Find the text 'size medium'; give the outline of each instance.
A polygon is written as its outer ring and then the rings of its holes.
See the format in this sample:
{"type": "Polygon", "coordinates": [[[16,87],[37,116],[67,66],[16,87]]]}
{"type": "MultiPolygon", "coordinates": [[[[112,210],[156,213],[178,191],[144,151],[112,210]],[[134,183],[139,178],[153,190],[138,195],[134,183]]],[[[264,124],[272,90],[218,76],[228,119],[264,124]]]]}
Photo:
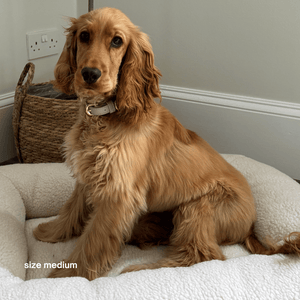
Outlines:
{"type": "MultiPolygon", "coordinates": [[[[63,261],[62,261],[58,263],[45,263],[43,264],[43,268],[77,268],[77,263],[66,263],[63,261]]],[[[29,262],[24,264],[24,268],[27,269],[38,269],[42,268],[42,264],[40,263],[36,263],[29,261],[29,262]]]]}

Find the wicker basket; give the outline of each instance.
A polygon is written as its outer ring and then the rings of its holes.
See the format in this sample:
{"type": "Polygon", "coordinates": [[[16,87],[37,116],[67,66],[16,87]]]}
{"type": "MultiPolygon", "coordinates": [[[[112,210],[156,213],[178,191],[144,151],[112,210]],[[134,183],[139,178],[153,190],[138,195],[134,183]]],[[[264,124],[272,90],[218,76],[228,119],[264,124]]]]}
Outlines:
{"type": "Polygon", "coordinates": [[[50,85],[49,82],[37,84],[32,84],[35,67],[33,63],[27,63],[21,75],[16,88],[13,116],[13,127],[18,158],[20,162],[25,163],[63,162],[63,158],[61,148],[65,134],[70,130],[71,126],[75,123],[78,111],[78,100],[68,100],[56,99],[29,94],[28,91],[34,87],[41,87],[46,84],[50,85]],[[26,84],[22,83],[28,73],[26,84]]]}

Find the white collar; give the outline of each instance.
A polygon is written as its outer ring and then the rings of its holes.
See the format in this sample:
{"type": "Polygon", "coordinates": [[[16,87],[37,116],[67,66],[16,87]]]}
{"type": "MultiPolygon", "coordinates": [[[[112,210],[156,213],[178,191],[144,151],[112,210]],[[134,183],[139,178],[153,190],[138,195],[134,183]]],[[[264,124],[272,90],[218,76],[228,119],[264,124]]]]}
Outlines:
{"type": "Polygon", "coordinates": [[[98,116],[105,115],[111,113],[113,113],[118,110],[117,109],[116,105],[113,101],[109,100],[110,101],[107,101],[105,105],[103,105],[99,106],[95,104],[87,104],[86,107],[86,114],[89,116],[98,116]]]}

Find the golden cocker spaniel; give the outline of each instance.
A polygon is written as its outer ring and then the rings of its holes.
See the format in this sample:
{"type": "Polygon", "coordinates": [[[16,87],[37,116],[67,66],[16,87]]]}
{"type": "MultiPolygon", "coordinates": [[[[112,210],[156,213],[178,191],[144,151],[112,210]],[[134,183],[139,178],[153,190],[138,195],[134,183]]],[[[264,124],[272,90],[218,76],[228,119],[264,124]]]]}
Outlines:
{"type": "Polygon", "coordinates": [[[62,208],[56,220],[41,224],[34,230],[35,237],[42,241],[55,243],[79,236],[75,249],[65,263],[77,263],[77,269],[56,268],[51,272],[50,277],[82,276],[92,280],[107,273],[118,258],[125,243],[130,242],[142,247],[155,244],[168,244],[166,257],[156,263],[130,266],[122,272],[165,267],[189,266],[204,261],[215,259],[225,260],[219,245],[242,243],[250,252],[263,254],[284,253],[300,253],[300,233],[293,233],[287,237],[284,245],[278,246],[270,242],[265,246],[257,239],[253,230],[256,219],[256,211],[250,188],[245,178],[229,164],[206,142],[195,133],[184,128],[170,112],[153,100],[160,97],[159,82],[160,72],[154,65],[154,56],[147,35],[141,32],[121,11],[111,8],[104,8],[90,12],[77,19],[72,18],[65,45],[55,69],[56,87],[67,94],[76,93],[80,99],[80,107],[77,121],[65,138],[65,152],[66,162],[71,168],[77,181],[72,195],[62,208]]]}

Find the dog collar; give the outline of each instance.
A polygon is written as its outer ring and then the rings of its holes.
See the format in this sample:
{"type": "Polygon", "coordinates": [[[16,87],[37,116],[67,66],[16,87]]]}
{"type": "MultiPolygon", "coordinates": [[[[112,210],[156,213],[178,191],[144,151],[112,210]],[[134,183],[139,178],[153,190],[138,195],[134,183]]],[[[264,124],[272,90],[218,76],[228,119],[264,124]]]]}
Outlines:
{"type": "Polygon", "coordinates": [[[105,115],[111,113],[113,113],[118,110],[117,109],[115,102],[114,102],[110,100],[103,105],[99,106],[95,104],[87,104],[86,107],[86,114],[89,116],[98,116],[105,115]]]}

